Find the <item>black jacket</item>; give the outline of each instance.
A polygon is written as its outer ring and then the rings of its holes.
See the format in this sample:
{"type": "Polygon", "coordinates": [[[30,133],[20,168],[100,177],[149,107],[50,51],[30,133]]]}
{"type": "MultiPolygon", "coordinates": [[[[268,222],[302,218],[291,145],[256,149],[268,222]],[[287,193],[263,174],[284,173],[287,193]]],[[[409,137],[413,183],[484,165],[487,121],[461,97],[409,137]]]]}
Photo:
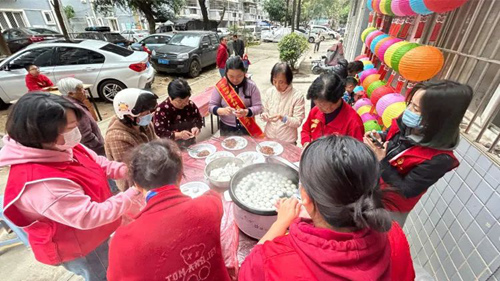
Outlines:
{"type": "Polygon", "coordinates": [[[233,40],[233,44],[234,54],[237,56],[243,57],[245,50],[245,45],[243,41],[244,40],[238,39],[234,41],[233,40]]]}

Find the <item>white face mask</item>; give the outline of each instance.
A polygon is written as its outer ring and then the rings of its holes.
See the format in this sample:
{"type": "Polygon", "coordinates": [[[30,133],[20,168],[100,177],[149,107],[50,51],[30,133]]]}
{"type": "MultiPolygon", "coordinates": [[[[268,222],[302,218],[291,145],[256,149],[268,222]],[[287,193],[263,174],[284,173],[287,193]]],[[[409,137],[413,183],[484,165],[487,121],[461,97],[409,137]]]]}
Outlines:
{"type": "Polygon", "coordinates": [[[76,145],[80,143],[82,137],[78,127],[75,127],[75,128],[68,132],[64,133],[62,133],[65,143],[61,145],[57,144],[56,143],[54,147],[59,150],[63,151],[74,148],[76,145]]]}

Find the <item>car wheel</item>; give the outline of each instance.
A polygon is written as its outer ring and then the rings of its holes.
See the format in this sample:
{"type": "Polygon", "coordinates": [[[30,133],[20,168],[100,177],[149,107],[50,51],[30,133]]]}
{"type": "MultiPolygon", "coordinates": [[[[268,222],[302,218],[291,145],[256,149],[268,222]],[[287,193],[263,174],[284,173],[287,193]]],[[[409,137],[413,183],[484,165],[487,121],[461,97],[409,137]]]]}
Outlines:
{"type": "Polygon", "coordinates": [[[0,97],[0,110],[3,110],[8,108],[9,106],[9,104],[5,103],[0,97]]]}
{"type": "Polygon", "coordinates": [[[190,65],[189,70],[189,76],[193,78],[198,77],[201,71],[201,67],[200,63],[196,60],[193,60],[190,65]]]}
{"type": "Polygon", "coordinates": [[[330,37],[330,39],[334,40],[335,39],[335,35],[331,34],[330,37]]]}
{"type": "Polygon", "coordinates": [[[99,96],[105,101],[108,102],[112,102],[116,94],[123,89],[127,88],[122,82],[115,80],[105,80],[99,84],[98,91],[99,96]]]}
{"type": "Polygon", "coordinates": [[[309,37],[308,42],[310,43],[314,43],[315,39],[313,37],[309,37]]]}

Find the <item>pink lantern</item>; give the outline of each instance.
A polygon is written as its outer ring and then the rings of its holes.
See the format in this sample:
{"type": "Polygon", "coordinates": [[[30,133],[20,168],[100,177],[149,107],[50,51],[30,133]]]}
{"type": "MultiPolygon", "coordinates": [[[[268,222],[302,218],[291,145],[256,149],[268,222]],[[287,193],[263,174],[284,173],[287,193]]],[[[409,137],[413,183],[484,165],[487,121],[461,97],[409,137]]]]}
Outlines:
{"type": "Polygon", "coordinates": [[[373,106],[372,102],[367,98],[363,98],[356,101],[357,102],[353,105],[353,109],[357,111],[357,110],[363,106],[373,106]]]}
{"type": "Polygon", "coordinates": [[[367,76],[368,78],[368,76],[373,74],[377,74],[377,69],[373,68],[374,69],[369,69],[362,72],[360,78],[360,82],[362,83],[367,76]]]}
{"type": "Polygon", "coordinates": [[[364,58],[359,59],[359,61],[367,61],[370,59],[368,57],[364,57],[364,58]]]}
{"type": "Polygon", "coordinates": [[[395,15],[400,17],[405,16],[400,9],[399,4],[400,0],[392,0],[391,5],[391,9],[395,15]]]}
{"type": "Polygon", "coordinates": [[[392,94],[388,94],[384,96],[379,99],[376,105],[376,109],[377,113],[379,116],[383,116],[383,114],[386,108],[391,105],[398,102],[404,102],[406,98],[399,94],[394,93],[392,94]]]}
{"type": "Polygon", "coordinates": [[[366,114],[361,115],[362,122],[365,123],[369,121],[376,120],[377,120],[377,116],[374,115],[369,113],[364,113],[366,114]]]}
{"type": "Polygon", "coordinates": [[[399,10],[403,15],[408,16],[416,15],[416,14],[412,9],[410,4],[410,0],[393,0],[398,3],[399,10]]]}
{"type": "Polygon", "coordinates": [[[388,40],[382,44],[378,50],[377,55],[378,58],[382,61],[384,61],[384,55],[388,48],[394,44],[398,42],[402,41],[402,39],[396,38],[391,38],[393,39],[388,40]]]}
{"type": "Polygon", "coordinates": [[[371,43],[374,38],[385,33],[381,32],[383,31],[376,30],[368,34],[365,41],[365,45],[369,48],[371,43]]]}
{"type": "Polygon", "coordinates": [[[368,56],[365,54],[363,54],[358,56],[354,59],[355,61],[362,60],[363,58],[367,58],[368,60],[368,56]]]}

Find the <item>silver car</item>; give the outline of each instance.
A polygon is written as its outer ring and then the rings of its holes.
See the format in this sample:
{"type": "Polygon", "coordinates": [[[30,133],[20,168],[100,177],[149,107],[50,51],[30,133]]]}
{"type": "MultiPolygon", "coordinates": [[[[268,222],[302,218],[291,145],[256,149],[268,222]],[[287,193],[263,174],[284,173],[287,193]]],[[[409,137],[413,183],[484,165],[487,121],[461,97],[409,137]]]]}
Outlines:
{"type": "Polygon", "coordinates": [[[149,35],[149,36],[136,43],[133,43],[130,47],[131,50],[138,51],[142,51],[142,44],[145,43],[146,47],[150,50],[152,51],[168,43],[172,37],[172,35],[168,34],[152,34],[154,35],[149,35]]]}

